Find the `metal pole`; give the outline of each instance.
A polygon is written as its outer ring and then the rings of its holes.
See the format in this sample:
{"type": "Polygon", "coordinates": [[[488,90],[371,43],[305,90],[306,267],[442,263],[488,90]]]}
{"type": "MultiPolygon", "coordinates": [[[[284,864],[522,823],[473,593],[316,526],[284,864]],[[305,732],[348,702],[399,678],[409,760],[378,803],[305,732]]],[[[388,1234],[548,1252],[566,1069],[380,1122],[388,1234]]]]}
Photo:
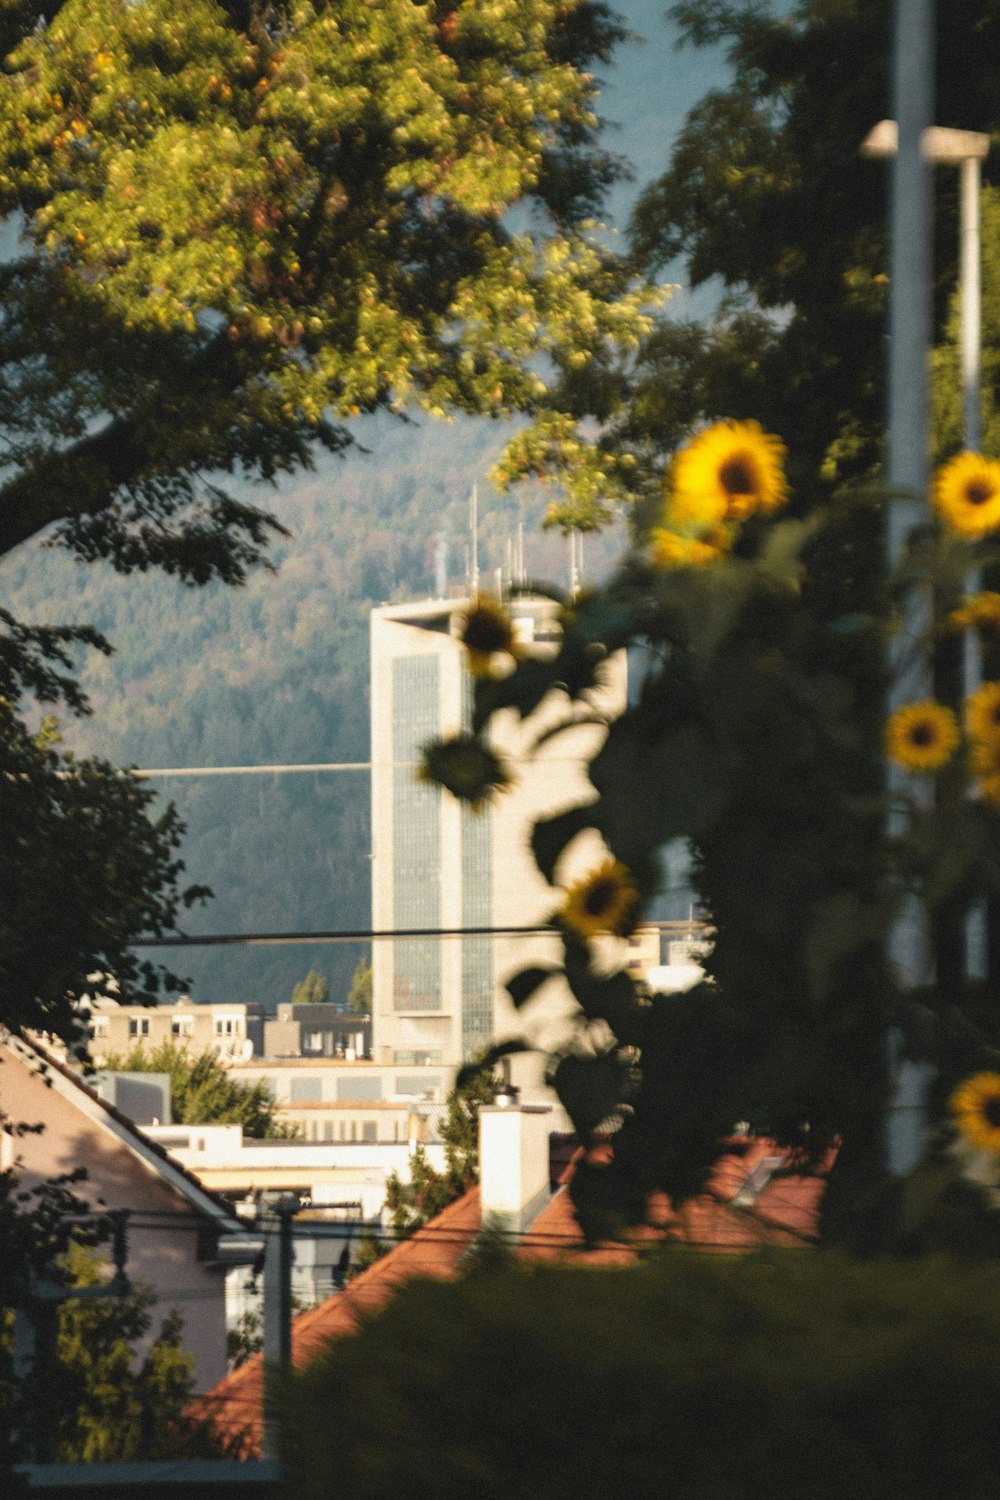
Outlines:
{"type": "Polygon", "coordinates": [[[279,1424],[276,1414],[276,1400],[283,1378],[291,1366],[291,1273],[293,1256],[292,1239],[292,1219],[298,1208],[297,1200],[285,1195],[266,1211],[263,1225],[265,1237],[264,1268],[263,1344],[264,1382],[262,1456],[266,1459],[279,1457],[279,1424]]]}
{"type": "MultiPolygon", "coordinates": [[[[982,445],[981,389],[981,232],[980,225],[981,171],[979,158],[969,156],[960,161],[960,253],[959,276],[960,298],[960,355],[963,396],[963,439],[966,450],[979,451],[982,445]]],[[[980,897],[967,913],[965,923],[965,971],[968,978],[986,978],[988,970],[986,959],[987,946],[988,912],[986,897],[980,897]]],[[[974,631],[965,634],[963,653],[963,685],[966,696],[975,691],[982,679],[982,652],[974,631]]],[[[966,581],[966,591],[971,595],[981,587],[979,571],[972,571],[966,581]]]]}
{"type": "Polygon", "coordinates": [[[982,445],[980,384],[981,332],[980,161],[974,157],[967,157],[960,163],[960,273],[961,361],[964,402],[964,440],[966,448],[978,452],[982,445]]]}
{"type": "MultiPolygon", "coordinates": [[[[893,70],[894,113],[898,124],[898,149],[892,160],[890,211],[890,267],[887,478],[891,493],[887,524],[888,567],[894,568],[903,554],[912,530],[927,514],[929,383],[928,361],[931,333],[931,169],[922,152],[923,135],[931,125],[933,88],[933,0],[896,0],[893,70]]],[[[886,1121],[886,1165],[892,1174],[902,1174],[918,1161],[923,1145],[927,1072],[900,1057],[900,1036],[891,1034],[887,1042],[892,1091],[886,1121]]],[[[927,596],[912,597],[901,629],[890,645],[889,710],[929,695],[930,668],[925,651],[915,649],[928,631],[931,603],[927,596]]],[[[928,981],[932,969],[926,919],[917,901],[906,903],[889,936],[888,953],[900,981],[906,988],[928,981]]],[[[890,771],[889,796],[897,790],[900,778],[890,771]]]]}

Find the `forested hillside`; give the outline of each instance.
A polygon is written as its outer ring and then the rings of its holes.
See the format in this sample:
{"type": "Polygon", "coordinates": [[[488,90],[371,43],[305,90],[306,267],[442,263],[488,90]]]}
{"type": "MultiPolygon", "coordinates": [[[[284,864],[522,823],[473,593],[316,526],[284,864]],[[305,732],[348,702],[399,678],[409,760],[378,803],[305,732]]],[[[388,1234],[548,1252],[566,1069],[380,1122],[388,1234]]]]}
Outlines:
{"type": "MultiPolygon", "coordinates": [[[[372,603],[431,594],[438,538],[447,541],[451,584],[467,577],[468,499],[473,481],[480,487],[480,565],[484,576],[504,562],[507,542],[516,532],[520,505],[525,508],[527,565],[533,576],[567,583],[566,541],[538,529],[542,497],[499,498],[485,480],[505,437],[490,424],[407,424],[373,419],[361,436],[369,452],[323,462],[316,472],[284,488],[274,508],[292,535],[271,550],[276,572],[260,572],[242,589],[190,589],[152,572],[125,580],[102,565],[77,563],[50,549],[24,546],[0,568],[4,600],[19,617],[36,621],[90,621],[117,647],[110,660],[91,652],[80,677],[96,711],[90,719],[65,722],[67,743],[124,764],[158,767],[365,761],[368,754],[368,614],[372,603]]],[[[368,776],[362,772],[162,780],[163,794],[175,800],[189,826],[184,854],[190,880],[211,885],[216,898],[186,920],[188,933],[309,930],[366,927],[370,921],[368,776]]],[[[311,966],[328,976],[334,998],[344,996],[361,949],[341,946],[189,949],[176,953],[176,971],[193,978],[195,998],[283,1000],[311,966]]],[[[614,543],[602,537],[587,549],[596,567],[609,556],[614,543]]]]}

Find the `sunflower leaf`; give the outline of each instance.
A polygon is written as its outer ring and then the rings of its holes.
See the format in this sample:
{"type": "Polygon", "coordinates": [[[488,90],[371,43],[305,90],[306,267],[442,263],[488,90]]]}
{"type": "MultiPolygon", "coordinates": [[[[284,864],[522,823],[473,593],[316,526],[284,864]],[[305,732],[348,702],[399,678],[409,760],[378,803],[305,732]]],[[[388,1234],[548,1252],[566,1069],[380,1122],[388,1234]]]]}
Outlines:
{"type": "Polygon", "coordinates": [[[634,981],[628,973],[620,972],[610,975],[597,975],[592,972],[586,947],[579,942],[567,942],[565,972],[568,983],[587,1020],[599,1019],[605,1021],[621,1045],[641,1046],[645,1038],[651,1007],[641,999],[634,981]]]}
{"type": "Polygon", "coordinates": [[[720,813],[726,795],[716,750],[705,729],[692,720],[660,735],[650,735],[640,716],[628,715],[616,722],[589,768],[590,777],[602,800],[591,815],[619,858],[635,872],[647,865],[650,853],[674,837],[692,837],[713,823],[720,813]],[[635,787],[643,786],[644,796],[636,797],[635,787]]]}
{"type": "Polygon", "coordinates": [[[519,1010],[548,979],[562,972],[558,966],[532,966],[519,972],[507,980],[504,985],[515,1007],[519,1010]]]}
{"type": "Polygon", "coordinates": [[[531,849],[540,872],[549,883],[553,885],[555,866],[567,845],[578,833],[594,826],[595,809],[593,805],[572,808],[547,819],[541,820],[535,824],[531,836],[531,849]]]}
{"type": "Polygon", "coordinates": [[[629,1091],[630,1069],[612,1052],[593,1057],[568,1054],[560,1059],[553,1076],[553,1084],[560,1099],[580,1136],[586,1138],[612,1115],[625,1100],[629,1091]]]}
{"type": "Polygon", "coordinates": [[[530,1052],[534,1049],[525,1038],[512,1038],[491,1046],[475,1060],[464,1065],[458,1071],[455,1082],[455,1089],[460,1090],[485,1071],[490,1069],[505,1057],[530,1052]]]}

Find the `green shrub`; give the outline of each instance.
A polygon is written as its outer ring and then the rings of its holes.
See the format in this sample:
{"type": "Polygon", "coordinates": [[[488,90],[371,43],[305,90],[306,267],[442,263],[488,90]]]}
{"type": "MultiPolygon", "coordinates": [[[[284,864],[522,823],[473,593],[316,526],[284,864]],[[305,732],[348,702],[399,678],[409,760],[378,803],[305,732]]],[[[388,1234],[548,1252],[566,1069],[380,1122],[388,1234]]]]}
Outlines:
{"type": "Polygon", "coordinates": [[[771,1252],[745,1259],[703,1258],[679,1250],[625,1271],[514,1267],[451,1284],[411,1283],[355,1336],[342,1338],[288,1386],[284,1400],[292,1491],[299,1500],[384,1500],[404,1494],[408,1500],[650,1500],[931,1500],[994,1500],[1000,1472],[1000,1267],[967,1267],[940,1260],[860,1263],[825,1252],[771,1252]]]}

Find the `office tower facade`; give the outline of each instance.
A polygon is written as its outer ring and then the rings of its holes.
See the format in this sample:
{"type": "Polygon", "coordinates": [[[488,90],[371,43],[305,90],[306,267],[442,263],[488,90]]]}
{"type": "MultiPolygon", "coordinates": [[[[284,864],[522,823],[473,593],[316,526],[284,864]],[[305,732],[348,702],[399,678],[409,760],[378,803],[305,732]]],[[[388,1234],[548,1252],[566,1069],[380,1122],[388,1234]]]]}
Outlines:
{"type": "MultiPolygon", "coordinates": [[[[527,841],[534,821],[586,799],[589,789],[582,767],[603,734],[599,726],[578,726],[554,738],[534,757],[526,753],[539,730],[564,715],[569,704],[553,695],[525,725],[506,713],[492,729],[494,745],[511,763],[517,779],[513,788],[480,813],[415,778],[422,747],[429,739],[468,727],[472,694],[465,650],[458,639],[465,600],[438,600],[415,604],[383,606],[371,612],[371,640],[373,929],[388,932],[526,926],[549,918],[559,897],[541,878],[532,861],[527,841]]],[[[461,1063],[492,1040],[521,1027],[502,982],[527,963],[558,958],[558,947],[551,935],[497,937],[475,935],[395,938],[373,944],[373,1055],[377,1061],[409,1065],[461,1063]]],[[[558,633],[553,602],[543,598],[512,601],[518,636],[528,651],[554,651],[558,633]]],[[[598,699],[612,713],[624,704],[625,662],[614,661],[598,699]]],[[[562,878],[571,878],[601,856],[597,838],[577,840],[562,878]]],[[[569,1004],[553,984],[553,1014],[569,1004]]]]}

